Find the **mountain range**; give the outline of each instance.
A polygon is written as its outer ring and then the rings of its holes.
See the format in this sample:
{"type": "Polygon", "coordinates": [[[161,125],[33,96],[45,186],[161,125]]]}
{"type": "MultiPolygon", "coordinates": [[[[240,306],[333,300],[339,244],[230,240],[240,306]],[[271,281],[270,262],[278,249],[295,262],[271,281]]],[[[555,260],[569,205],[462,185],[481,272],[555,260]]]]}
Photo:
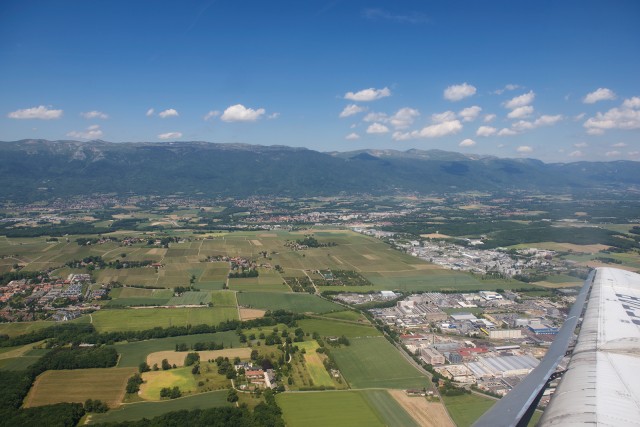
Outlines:
{"type": "Polygon", "coordinates": [[[362,150],[347,152],[320,152],[304,148],[202,142],[128,143],[61,141],[31,139],[0,143],[0,198],[14,200],[34,200],[100,193],[126,193],[167,195],[181,193],[186,195],[207,197],[222,196],[278,195],[295,197],[346,194],[436,193],[475,190],[487,191],[524,190],[547,192],[579,192],[597,189],[636,189],[640,187],[640,163],[631,161],[556,163],[546,163],[533,159],[515,159],[457,153],[438,150],[362,150]]]}

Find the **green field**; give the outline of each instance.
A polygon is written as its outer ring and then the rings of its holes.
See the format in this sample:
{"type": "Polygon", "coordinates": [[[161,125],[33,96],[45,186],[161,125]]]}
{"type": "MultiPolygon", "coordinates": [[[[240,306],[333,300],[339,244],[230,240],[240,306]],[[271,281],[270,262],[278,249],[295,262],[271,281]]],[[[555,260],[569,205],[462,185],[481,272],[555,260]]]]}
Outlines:
{"type": "Polygon", "coordinates": [[[298,321],[299,326],[306,332],[312,333],[315,332],[319,333],[322,337],[331,336],[341,336],[343,335],[349,338],[358,337],[379,336],[383,334],[374,327],[367,325],[360,325],[352,323],[348,323],[335,320],[309,319],[306,319],[298,321]]]}
{"type": "Polygon", "coordinates": [[[172,411],[185,410],[204,409],[232,405],[226,400],[227,394],[227,390],[222,391],[214,391],[176,399],[157,402],[141,402],[122,405],[120,409],[110,411],[104,414],[94,414],[89,417],[88,424],[131,421],[139,420],[143,418],[150,419],[172,411]]]}
{"type": "Polygon", "coordinates": [[[356,311],[346,310],[344,311],[336,312],[324,314],[323,317],[341,320],[356,321],[363,321],[366,323],[368,323],[365,316],[356,311]]]}
{"type": "Polygon", "coordinates": [[[237,307],[237,302],[236,297],[234,292],[230,291],[223,290],[221,291],[212,291],[211,294],[212,298],[211,300],[214,306],[223,307],[237,307]]]}
{"type": "Polygon", "coordinates": [[[411,427],[420,427],[405,409],[385,390],[366,390],[362,392],[369,405],[374,408],[383,419],[386,426],[411,427]]]}
{"type": "Polygon", "coordinates": [[[296,344],[300,350],[305,350],[304,359],[304,368],[313,382],[314,386],[335,386],[334,382],[325,368],[320,355],[315,350],[320,347],[315,340],[297,343],[296,344]]]}
{"type": "Polygon", "coordinates": [[[443,401],[451,417],[458,427],[466,427],[470,426],[497,401],[492,399],[483,397],[476,394],[465,394],[460,396],[443,396],[443,401]]]}
{"type": "Polygon", "coordinates": [[[111,407],[117,407],[124,396],[125,387],[128,379],[137,370],[133,368],[99,368],[97,369],[55,370],[46,371],[37,378],[25,400],[25,407],[39,406],[63,402],[73,402],[84,403],[87,398],[102,400],[111,407]]]}
{"type": "Polygon", "coordinates": [[[430,381],[406,360],[395,347],[382,337],[372,338],[354,338],[350,339],[351,346],[343,346],[330,350],[342,374],[353,388],[421,388],[430,386],[430,381]]]}
{"type": "Polygon", "coordinates": [[[144,383],[141,385],[139,395],[146,400],[160,400],[160,392],[162,388],[166,388],[179,387],[182,393],[189,393],[197,390],[197,384],[193,374],[191,372],[191,367],[184,367],[175,369],[146,372],[142,376],[144,383]]]}
{"type": "Polygon", "coordinates": [[[5,334],[11,337],[24,334],[46,328],[52,326],[56,325],[56,322],[50,321],[35,321],[31,322],[20,322],[4,323],[0,323],[0,334],[4,335],[5,334]]]}
{"type": "Polygon", "coordinates": [[[190,346],[194,343],[199,342],[212,342],[223,343],[226,348],[241,346],[238,335],[235,331],[226,331],[217,333],[190,335],[149,340],[127,343],[118,343],[113,346],[120,355],[118,367],[136,367],[141,363],[145,361],[148,354],[159,351],[168,350],[174,350],[176,344],[184,343],[190,346]]]}
{"type": "Polygon", "coordinates": [[[93,323],[97,331],[102,332],[144,330],[156,327],[182,326],[203,324],[216,325],[224,321],[238,318],[237,309],[225,307],[204,308],[156,308],[134,309],[113,309],[101,310],[92,314],[93,323]]]}
{"type": "Polygon", "coordinates": [[[181,296],[175,297],[175,296],[170,299],[167,304],[170,305],[205,305],[211,302],[211,293],[203,291],[190,291],[184,292],[181,296]]]}
{"type": "Polygon", "coordinates": [[[328,391],[315,393],[285,393],[276,395],[276,400],[283,412],[283,417],[287,426],[292,427],[324,427],[328,426],[335,427],[373,427],[386,425],[382,418],[371,405],[363,393],[355,391],[328,391]]]}
{"type": "Polygon", "coordinates": [[[333,311],[342,310],[341,306],[332,302],[327,301],[315,295],[298,293],[275,293],[255,292],[243,293],[237,294],[239,304],[244,306],[268,310],[282,309],[301,313],[308,312],[323,313],[333,311]]]}

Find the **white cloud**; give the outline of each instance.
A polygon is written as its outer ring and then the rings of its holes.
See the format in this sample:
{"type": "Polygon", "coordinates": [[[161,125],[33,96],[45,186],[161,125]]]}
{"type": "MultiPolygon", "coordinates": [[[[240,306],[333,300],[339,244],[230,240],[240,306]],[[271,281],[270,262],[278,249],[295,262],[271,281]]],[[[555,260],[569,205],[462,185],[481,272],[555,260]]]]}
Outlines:
{"type": "Polygon", "coordinates": [[[629,150],[628,155],[632,157],[636,157],[640,155],[640,151],[630,151],[629,150]]]}
{"type": "Polygon", "coordinates": [[[609,151],[605,153],[605,156],[608,157],[613,157],[620,156],[620,151],[613,150],[615,151],[609,151]]]}
{"type": "Polygon", "coordinates": [[[533,152],[533,148],[529,146],[520,146],[515,150],[519,153],[529,153],[533,152]]]}
{"type": "Polygon", "coordinates": [[[466,122],[474,121],[479,115],[482,110],[482,108],[478,106],[471,106],[473,107],[469,107],[462,110],[458,113],[461,118],[466,122]]]}
{"type": "Polygon", "coordinates": [[[93,125],[88,127],[85,131],[72,131],[66,134],[67,136],[75,138],[88,139],[88,140],[101,138],[103,136],[103,132],[100,129],[99,125],[93,125]]]}
{"type": "Polygon", "coordinates": [[[497,132],[498,137],[499,136],[512,136],[517,134],[517,132],[511,129],[507,128],[504,128],[497,132]]]}
{"type": "Polygon", "coordinates": [[[600,88],[586,95],[583,99],[583,103],[588,104],[593,104],[600,101],[607,100],[612,100],[616,99],[616,94],[608,88],[600,88]]]}
{"type": "Polygon", "coordinates": [[[583,119],[585,117],[586,113],[582,112],[584,113],[581,113],[573,117],[574,122],[575,121],[579,121],[583,119]]]}
{"type": "Polygon", "coordinates": [[[622,148],[627,146],[627,144],[623,142],[619,142],[619,143],[612,144],[612,147],[617,148],[622,148]]]}
{"type": "Polygon", "coordinates": [[[435,138],[457,133],[464,127],[459,120],[451,120],[424,127],[424,128],[419,131],[405,132],[394,132],[393,137],[394,140],[406,140],[420,138],[435,138]]]}
{"type": "Polygon", "coordinates": [[[363,121],[368,122],[385,122],[389,119],[386,113],[373,112],[369,112],[363,119],[363,121]]]}
{"type": "Polygon", "coordinates": [[[640,108],[640,97],[632,97],[632,98],[624,100],[623,105],[624,108],[635,109],[640,108]]]}
{"type": "Polygon", "coordinates": [[[486,114],[483,120],[485,123],[489,123],[491,122],[497,117],[496,114],[486,114]]]}
{"type": "Polygon", "coordinates": [[[267,114],[267,119],[271,120],[273,119],[277,119],[280,115],[280,113],[279,112],[275,112],[268,115],[267,114]]]}
{"type": "Polygon", "coordinates": [[[344,95],[344,99],[353,100],[351,101],[367,102],[372,101],[386,97],[391,96],[391,91],[386,87],[382,89],[369,88],[356,92],[348,92],[344,95]]]}
{"type": "Polygon", "coordinates": [[[368,127],[366,131],[369,134],[377,134],[388,133],[390,129],[386,126],[377,122],[375,122],[368,127]]]}
{"type": "Polygon", "coordinates": [[[354,133],[351,133],[344,138],[347,140],[356,140],[360,138],[360,137],[357,133],[353,132],[354,133]]]}
{"type": "Polygon", "coordinates": [[[261,116],[265,114],[265,109],[261,108],[255,110],[251,108],[247,108],[241,104],[237,104],[229,107],[225,110],[220,119],[226,122],[250,122],[258,120],[261,116]]]}
{"type": "Polygon", "coordinates": [[[496,90],[492,93],[499,95],[500,95],[506,91],[512,91],[521,88],[521,86],[514,84],[506,84],[504,88],[496,90]]]}
{"type": "Polygon", "coordinates": [[[146,116],[149,117],[153,116],[155,112],[155,111],[153,108],[149,108],[146,113],[146,116]]]}
{"type": "Polygon", "coordinates": [[[474,86],[470,85],[465,82],[465,83],[458,85],[453,85],[446,88],[443,95],[444,99],[451,101],[458,101],[471,96],[475,94],[477,90],[474,86]]]}
{"type": "Polygon", "coordinates": [[[166,133],[160,134],[157,136],[159,139],[165,140],[170,139],[177,139],[182,137],[182,133],[180,132],[170,132],[166,133]]]}
{"type": "Polygon", "coordinates": [[[504,103],[504,106],[509,109],[514,109],[528,105],[532,103],[535,98],[535,94],[533,91],[529,91],[528,93],[515,97],[508,101],[504,103]]]}
{"type": "Polygon", "coordinates": [[[433,122],[437,123],[441,123],[455,120],[456,118],[456,114],[452,111],[444,111],[446,112],[432,114],[431,119],[433,122]]]}
{"type": "Polygon", "coordinates": [[[583,126],[587,129],[587,133],[594,135],[603,134],[605,130],[614,129],[622,129],[627,130],[640,128],[640,98],[635,97],[624,101],[621,108],[613,108],[604,113],[598,112],[595,116],[588,119],[584,122],[583,126]]]}
{"type": "Polygon", "coordinates": [[[408,127],[413,124],[415,118],[419,116],[420,114],[418,110],[406,107],[400,109],[393,115],[389,119],[389,123],[397,129],[403,129],[408,127]]]}
{"type": "Polygon", "coordinates": [[[98,119],[96,118],[103,119],[108,119],[108,115],[102,112],[93,110],[95,111],[84,112],[80,113],[81,116],[86,119],[98,119]]]}
{"type": "Polygon", "coordinates": [[[351,105],[347,105],[339,115],[340,118],[344,118],[357,114],[366,110],[366,108],[358,106],[359,105],[353,104],[349,104],[351,105]]]}
{"type": "Polygon", "coordinates": [[[465,139],[459,143],[459,146],[462,147],[469,147],[477,145],[475,144],[477,143],[473,140],[471,139],[465,139]]]}
{"type": "Polygon", "coordinates": [[[44,120],[59,119],[63,114],[63,110],[58,110],[50,109],[46,106],[40,105],[41,106],[24,109],[17,110],[9,113],[7,117],[13,119],[39,119],[44,120]]]}
{"type": "Polygon", "coordinates": [[[179,116],[179,113],[174,109],[167,109],[158,113],[158,116],[162,118],[175,117],[179,116]]]}
{"type": "Polygon", "coordinates": [[[569,157],[575,157],[573,158],[582,157],[584,156],[583,152],[579,150],[574,150],[576,151],[572,151],[569,155],[569,157]]]}
{"type": "Polygon", "coordinates": [[[216,117],[220,115],[220,112],[217,110],[210,110],[203,118],[203,120],[207,121],[208,120],[216,117]]]}
{"type": "Polygon", "coordinates": [[[536,127],[543,126],[550,126],[555,124],[564,119],[562,118],[565,118],[561,115],[543,115],[539,117],[539,118],[535,120],[534,124],[536,127]]]}
{"type": "Polygon", "coordinates": [[[509,113],[508,113],[507,117],[511,119],[517,119],[524,118],[529,116],[533,113],[534,109],[532,106],[521,106],[523,107],[518,107],[514,109],[509,113]]]}
{"type": "Polygon", "coordinates": [[[574,144],[573,143],[574,147],[579,148],[584,148],[588,146],[589,145],[585,142],[581,142],[579,143],[574,144]]]}
{"type": "Polygon", "coordinates": [[[476,133],[476,137],[477,136],[487,137],[493,135],[498,131],[495,127],[488,126],[481,126],[477,129],[476,133]]]}
{"type": "Polygon", "coordinates": [[[521,132],[533,129],[535,128],[535,126],[532,122],[526,121],[521,120],[512,124],[512,130],[517,132],[521,132]]]}

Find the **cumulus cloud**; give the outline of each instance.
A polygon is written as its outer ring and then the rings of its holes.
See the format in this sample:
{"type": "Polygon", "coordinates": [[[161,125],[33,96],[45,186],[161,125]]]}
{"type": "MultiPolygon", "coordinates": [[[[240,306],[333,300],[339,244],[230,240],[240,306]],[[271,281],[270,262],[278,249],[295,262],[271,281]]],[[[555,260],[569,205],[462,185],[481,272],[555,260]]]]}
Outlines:
{"type": "Polygon", "coordinates": [[[374,112],[370,112],[362,119],[366,122],[385,122],[388,120],[388,116],[386,113],[374,112]]]}
{"type": "Polygon", "coordinates": [[[476,136],[479,136],[486,137],[494,135],[497,131],[498,130],[494,127],[488,126],[481,126],[477,129],[476,134],[476,136]]]}
{"type": "Polygon", "coordinates": [[[437,123],[441,123],[455,120],[456,118],[456,114],[452,111],[444,111],[446,112],[432,114],[431,119],[433,122],[437,123]]]}
{"type": "Polygon", "coordinates": [[[515,150],[519,153],[529,153],[533,152],[533,148],[529,146],[520,146],[515,150]]]}
{"type": "Polygon", "coordinates": [[[355,104],[349,104],[351,105],[347,105],[339,115],[340,118],[344,118],[357,114],[366,110],[366,108],[359,106],[355,104]]]}
{"type": "Polygon", "coordinates": [[[528,105],[532,103],[535,98],[535,94],[533,91],[529,91],[528,93],[515,97],[508,101],[504,103],[504,106],[509,109],[514,109],[528,105]]]}
{"type": "Polygon", "coordinates": [[[522,120],[512,124],[512,130],[517,132],[521,132],[533,129],[535,128],[535,126],[532,122],[528,121],[524,121],[522,120]]]}
{"type": "Polygon", "coordinates": [[[169,109],[162,111],[159,113],[158,114],[159,117],[164,118],[175,117],[179,116],[179,113],[174,109],[169,109]]]}
{"type": "Polygon", "coordinates": [[[149,108],[146,113],[146,116],[149,117],[153,116],[155,112],[154,108],[149,108]]]}
{"type": "Polygon", "coordinates": [[[378,134],[387,133],[389,132],[389,128],[381,123],[375,122],[368,127],[366,131],[369,134],[378,134]]]}
{"type": "Polygon", "coordinates": [[[360,136],[356,133],[354,132],[349,134],[344,138],[347,140],[356,140],[360,138],[360,136]]]}
{"type": "Polygon", "coordinates": [[[461,118],[466,122],[474,121],[479,115],[482,110],[482,108],[478,106],[471,106],[473,107],[469,107],[462,110],[458,113],[461,118]]]}
{"type": "Polygon", "coordinates": [[[588,104],[593,104],[600,101],[607,100],[612,100],[616,99],[616,94],[608,88],[600,88],[586,95],[583,99],[583,103],[588,104]]]}
{"type": "Polygon", "coordinates": [[[579,148],[584,148],[588,146],[589,145],[585,142],[579,142],[581,143],[577,143],[573,144],[574,147],[579,148]]]}
{"type": "Polygon", "coordinates": [[[507,128],[504,128],[497,132],[498,137],[499,136],[512,136],[517,134],[517,132],[511,129],[507,128]]]}
{"type": "Polygon", "coordinates": [[[598,112],[595,116],[588,119],[582,125],[587,129],[587,133],[595,135],[603,134],[606,130],[615,129],[620,129],[627,130],[640,128],[640,98],[634,97],[624,101],[621,108],[613,108],[604,113],[598,112]]]}
{"type": "Polygon", "coordinates": [[[469,147],[477,145],[475,144],[477,143],[473,140],[471,139],[465,139],[459,143],[459,146],[462,147],[469,147]]]}
{"type": "Polygon", "coordinates": [[[554,125],[565,118],[561,115],[543,115],[536,119],[534,123],[535,127],[544,126],[549,126],[554,125]]]}
{"type": "Polygon", "coordinates": [[[532,106],[527,105],[527,106],[518,107],[514,109],[510,112],[508,113],[507,117],[511,119],[515,119],[524,118],[529,116],[533,113],[534,109],[532,106]]]}
{"type": "Polygon", "coordinates": [[[7,118],[16,119],[39,119],[44,120],[59,119],[63,114],[63,110],[59,110],[51,109],[47,106],[39,105],[41,106],[24,109],[20,109],[9,113],[7,118]]]}
{"type": "Polygon", "coordinates": [[[492,93],[499,95],[500,95],[506,91],[512,91],[521,88],[521,86],[514,84],[506,84],[504,88],[496,90],[492,93]]]}
{"type": "Polygon", "coordinates": [[[212,110],[210,111],[202,118],[206,121],[210,119],[214,118],[220,115],[220,112],[217,110],[212,110]]]}
{"type": "Polygon", "coordinates": [[[102,112],[93,110],[95,111],[84,112],[80,113],[81,116],[86,119],[108,119],[108,115],[102,112]]]}
{"type": "Polygon", "coordinates": [[[574,121],[579,121],[583,119],[586,115],[587,114],[583,112],[583,113],[578,114],[575,116],[573,118],[574,121]]]}
{"type": "Polygon", "coordinates": [[[278,118],[280,115],[280,113],[279,112],[275,112],[268,115],[267,114],[267,119],[271,120],[274,119],[278,118]]]}
{"type": "Polygon", "coordinates": [[[103,132],[100,129],[99,125],[91,125],[86,130],[82,131],[72,131],[66,134],[70,137],[84,139],[88,139],[88,140],[101,138],[103,136],[103,132]]]}
{"type": "Polygon", "coordinates": [[[422,130],[409,132],[394,132],[393,137],[394,140],[405,140],[421,138],[435,138],[457,133],[464,127],[459,120],[451,120],[424,127],[422,130]]]}
{"type": "Polygon", "coordinates": [[[491,122],[497,117],[496,114],[489,114],[485,115],[483,120],[485,123],[489,123],[491,122]]]}
{"type": "Polygon", "coordinates": [[[265,109],[261,108],[255,110],[251,108],[247,108],[241,104],[237,104],[229,107],[225,110],[220,119],[226,122],[252,122],[258,120],[261,116],[265,114],[265,109]]]}
{"type": "Polygon", "coordinates": [[[612,144],[612,147],[617,148],[622,148],[627,146],[627,144],[623,142],[619,142],[619,143],[612,144]]]}
{"type": "Polygon", "coordinates": [[[583,152],[579,150],[576,150],[569,153],[569,157],[577,158],[582,157],[584,156],[583,152]]]}
{"type": "Polygon", "coordinates": [[[344,99],[361,102],[367,102],[372,101],[386,97],[390,96],[391,92],[388,87],[385,87],[381,89],[370,88],[366,89],[356,92],[348,92],[344,95],[344,99]]]}
{"type": "Polygon", "coordinates": [[[182,137],[182,133],[180,132],[166,132],[168,133],[159,134],[157,137],[162,140],[173,139],[181,138],[182,137]]]}
{"type": "Polygon", "coordinates": [[[446,88],[443,95],[444,99],[451,101],[458,101],[471,96],[475,94],[477,90],[474,86],[470,85],[465,82],[465,83],[458,85],[453,85],[446,88]]]}
{"type": "Polygon", "coordinates": [[[415,118],[419,116],[420,114],[418,110],[406,107],[400,109],[394,114],[389,118],[389,123],[397,129],[403,129],[408,127],[413,124],[415,118]]]}
{"type": "Polygon", "coordinates": [[[613,157],[620,156],[620,151],[615,150],[613,151],[609,151],[605,153],[605,156],[609,157],[613,157]]]}

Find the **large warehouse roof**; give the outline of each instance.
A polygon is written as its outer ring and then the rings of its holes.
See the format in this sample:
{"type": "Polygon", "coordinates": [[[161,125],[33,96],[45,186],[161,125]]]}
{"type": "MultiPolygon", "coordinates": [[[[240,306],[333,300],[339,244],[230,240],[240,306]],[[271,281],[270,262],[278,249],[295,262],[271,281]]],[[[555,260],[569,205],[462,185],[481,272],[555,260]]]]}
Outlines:
{"type": "Polygon", "coordinates": [[[640,382],[638,375],[640,371],[640,275],[622,270],[611,268],[598,268],[596,273],[584,318],[572,359],[564,376],[540,422],[540,426],[566,426],[592,424],[621,427],[640,424],[640,382]]]}

